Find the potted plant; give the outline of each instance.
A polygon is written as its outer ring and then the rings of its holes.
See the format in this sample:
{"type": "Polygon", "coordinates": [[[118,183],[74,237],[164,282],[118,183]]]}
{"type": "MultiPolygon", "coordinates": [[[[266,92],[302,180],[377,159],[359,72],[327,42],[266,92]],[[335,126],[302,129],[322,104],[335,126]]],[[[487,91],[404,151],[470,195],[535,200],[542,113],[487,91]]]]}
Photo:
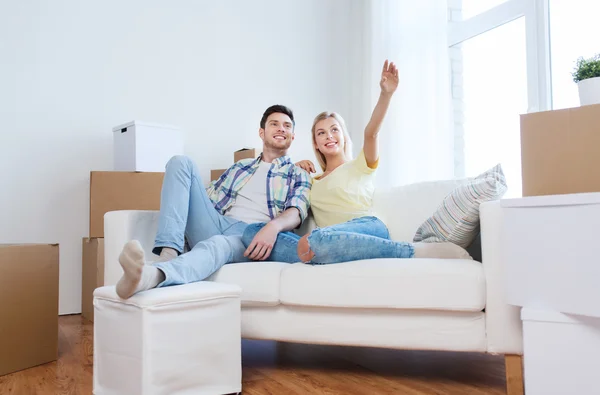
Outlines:
{"type": "Polygon", "coordinates": [[[579,95],[580,99],[580,105],[600,104],[600,54],[597,55],[588,59],[580,58],[577,61],[577,66],[572,74],[574,82],[578,84],[579,95]]]}

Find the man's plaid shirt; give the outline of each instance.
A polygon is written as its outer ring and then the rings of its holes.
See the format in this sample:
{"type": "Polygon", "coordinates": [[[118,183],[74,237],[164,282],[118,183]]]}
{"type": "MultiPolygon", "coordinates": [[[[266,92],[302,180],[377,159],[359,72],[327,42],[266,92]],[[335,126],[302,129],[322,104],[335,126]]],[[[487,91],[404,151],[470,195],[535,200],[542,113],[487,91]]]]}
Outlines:
{"type": "MultiPolygon", "coordinates": [[[[293,164],[287,155],[274,160],[267,176],[267,202],[271,220],[289,208],[294,207],[298,209],[303,222],[307,216],[309,207],[310,191],[312,180],[308,173],[293,164]]],[[[212,182],[206,190],[217,211],[223,214],[233,205],[239,192],[259,167],[262,155],[255,159],[245,159],[237,162],[226,171],[216,180],[212,182]]]]}

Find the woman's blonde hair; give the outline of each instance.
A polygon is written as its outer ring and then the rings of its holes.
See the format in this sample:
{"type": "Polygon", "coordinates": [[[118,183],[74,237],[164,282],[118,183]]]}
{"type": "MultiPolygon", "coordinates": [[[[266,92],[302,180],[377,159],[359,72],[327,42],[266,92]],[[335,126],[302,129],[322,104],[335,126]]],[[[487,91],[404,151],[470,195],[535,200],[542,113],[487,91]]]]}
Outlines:
{"type": "Polygon", "coordinates": [[[316,116],[313,122],[312,129],[312,133],[313,149],[315,153],[316,158],[319,164],[323,171],[325,171],[327,162],[325,156],[317,149],[316,144],[316,125],[321,121],[330,118],[334,118],[341,127],[344,138],[344,142],[343,151],[346,159],[351,161],[352,157],[352,141],[346,127],[345,123],[343,119],[338,113],[334,112],[328,112],[326,111],[321,113],[316,116]]]}

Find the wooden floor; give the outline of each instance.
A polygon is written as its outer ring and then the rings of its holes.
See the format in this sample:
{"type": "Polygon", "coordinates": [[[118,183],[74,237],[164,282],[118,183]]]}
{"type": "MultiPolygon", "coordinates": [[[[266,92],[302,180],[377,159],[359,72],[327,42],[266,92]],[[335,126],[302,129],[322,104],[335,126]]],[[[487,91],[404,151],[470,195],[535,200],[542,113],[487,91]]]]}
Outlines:
{"type": "MultiPolygon", "coordinates": [[[[264,394],[282,395],[325,394],[406,394],[410,395],[433,394],[505,394],[504,357],[480,354],[401,351],[359,348],[320,346],[245,340],[243,344],[243,394],[249,395],[264,394]]],[[[20,395],[47,394],[92,394],[92,354],[93,324],[78,315],[59,317],[59,361],[0,377],[0,394],[20,395]]]]}

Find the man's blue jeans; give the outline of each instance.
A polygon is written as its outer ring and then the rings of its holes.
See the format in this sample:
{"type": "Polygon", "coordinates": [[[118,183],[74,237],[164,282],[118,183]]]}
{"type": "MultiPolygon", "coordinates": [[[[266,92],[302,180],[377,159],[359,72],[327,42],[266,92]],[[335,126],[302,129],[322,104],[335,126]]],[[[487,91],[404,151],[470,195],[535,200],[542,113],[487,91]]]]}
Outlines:
{"type": "Polygon", "coordinates": [[[160,213],[157,233],[153,253],[159,254],[164,246],[177,250],[181,255],[172,260],[155,264],[165,275],[165,280],[158,287],[183,284],[204,280],[227,263],[249,261],[243,255],[245,248],[241,240],[241,236],[248,224],[222,215],[216,211],[205,190],[197,168],[191,159],[185,156],[175,156],[167,164],[162,188],[160,213]],[[186,236],[192,250],[183,254],[186,236]]]}
{"type": "MultiPolygon", "coordinates": [[[[318,228],[312,231],[308,238],[310,247],[315,255],[310,263],[319,264],[330,264],[364,259],[387,258],[411,258],[415,255],[412,243],[391,241],[388,229],[382,221],[375,217],[365,216],[344,223],[323,228],[318,228]]],[[[297,246],[300,236],[289,232],[279,234],[269,260],[292,263],[301,261],[297,254],[297,246]]],[[[245,246],[249,245],[256,234],[265,224],[249,224],[243,233],[242,240],[245,246]]]]}

